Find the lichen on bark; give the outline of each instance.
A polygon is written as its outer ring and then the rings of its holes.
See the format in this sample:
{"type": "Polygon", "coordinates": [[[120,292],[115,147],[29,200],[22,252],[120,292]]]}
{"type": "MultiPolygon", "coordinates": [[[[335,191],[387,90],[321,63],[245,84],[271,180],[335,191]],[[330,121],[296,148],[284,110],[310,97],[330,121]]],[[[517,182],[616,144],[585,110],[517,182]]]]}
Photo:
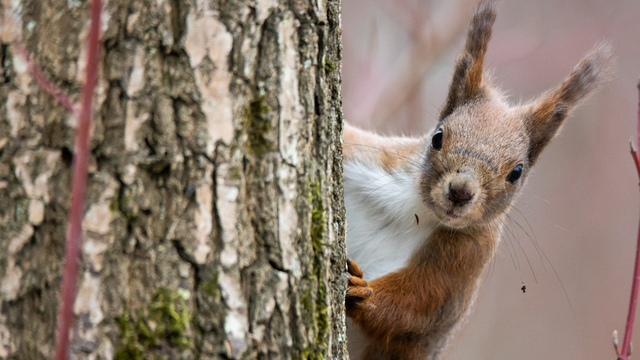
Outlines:
{"type": "MultiPolygon", "coordinates": [[[[92,140],[78,292],[74,308],[76,322],[71,335],[71,357],[79,359],[174,359],[341,358],[346,356],[344,329],[344,210],[342,201],[341,164],[340,35],[340,1],[304,1],[107,0],[103,6],[101,60],[92,127],[92,140]]],[[[19,40],[51,80],[77,101],[84,76],[88,1],[0,0],[0,98],[0,157],[0,337],[0,359],[43,359],[52,357],[69,198],[76,118],[36,85],[12,43],[19,40]]]]}

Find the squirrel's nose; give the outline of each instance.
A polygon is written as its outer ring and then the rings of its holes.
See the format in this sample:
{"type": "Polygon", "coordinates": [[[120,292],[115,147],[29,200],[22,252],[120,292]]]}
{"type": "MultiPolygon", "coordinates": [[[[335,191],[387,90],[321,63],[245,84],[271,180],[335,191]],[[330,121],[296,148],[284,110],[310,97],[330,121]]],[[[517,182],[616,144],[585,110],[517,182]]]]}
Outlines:
{"type": "Polygon", "coordinates": [[[452,182],[449,185],[448,199],[453,202],[454,206],[462,206],[470,202],[473,198],[474,194],[470,190],[468,184],[465,182],[460,183],[452,182]]]}

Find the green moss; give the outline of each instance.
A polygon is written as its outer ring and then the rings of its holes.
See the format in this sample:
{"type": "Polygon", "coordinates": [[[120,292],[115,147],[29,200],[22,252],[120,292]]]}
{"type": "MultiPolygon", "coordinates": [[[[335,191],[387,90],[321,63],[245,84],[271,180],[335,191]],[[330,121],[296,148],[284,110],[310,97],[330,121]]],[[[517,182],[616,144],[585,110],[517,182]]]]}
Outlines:
{"type": "Polygon", "coordinates": [[[189,292],[184,290],[173,292],[166,288],[160,288],[155,291],[150,303],[145,309],[138,309],[136,318],[132,318],[129,311],[125,307],[120,317],[116,318],[122,341],[116,352],[115,359],[120,360],[141,360],[147,358],[150,353],[157,349],[168,346],[181,351],[192,348],[194,344],[189,334],[189,325],[191,316],[185,303],[189,296],[189,292]]]}
{"type": "Polygon", "coordinates": [[[306,284],[302,286],[302,289],[300,293],[300,302],[302,306],[306,313],[306,317],[304,319],[304,323],[314,325],[314,320],[312,314],[316,313],[315,312],[315,304],[314,300],[313,287],[309,283],[317,278],[313,275],[304,278],[308,280],[306,284]]]}
{"type": "Polygon", "coordinates": [[[323,246],[323,238],[324,238],[326,229],[325,224],[326,223],[325,216],[325,210],[322,201],[322,197],[320,183],[315,182],[310,185],[309,194],[309,200],[312,206],[311,233],[311,240],[316,256],[322,256],[323,246]]]}
{"type": "Polygon", "coordinates": [[[117,213],[119,209],[118,204],[119,198],[114,196],[109,206],[109,210],[113,213],[117,213]]]}
{"type": "Polygon", "coordinates": [[[240,180],[241,178],[242,171],[236,166],[233,166],[229,168],[229,172],[231,179],[236,180],[240,180]]]}
{"type": "Polygon", "coordinates": [[[154,334],[156,338],[164,338],[168,340],[172,346],[184,350],[194,345],[187,333],[191,317],[185,303],[188,298],[184,292],[171,293],[167,288],[161,288],[156,293],[149,307],[149,319],[156,323],[156,328],[154,334]]]}
{"type": "Polygon", "coordinates": [[[220,292],[218,282],[218,271],[214,270],[212,278],[208,280],[203,282],[198,286],[198,290],[204,293],[213,298],[217,298],[220,297],[220,292]]]}
{"type": "Polygon", "coordinates": [[[321,279],[318,284],[318,297],[316,302],[317,306],[315,314],[315,318],[318,328],[318,333],[316,337],[316,342],[320,348],[325,354],[327,351],[327,346],[326,341],[329,333],[330,323],[328,315],[328,307],[326,304],[326,284],[321,279]]]}
{"type": "Polygon", "coordinates": [[[116,360],[140,360],[144,359],[143,355],[146,349],[141,343],[137,341],[137,323],[132,321],[125,306],[123,309],[122,315],[116,319],[120,331],[120,335],[123,343],[117,350],[115,357],[116,360]]]}
{"type": "Polygon", "coordinates": [[[266,104],[264,99],[264,95],[255,97],[257,98],[245,109],[245,118],[246,122],[245,126],[247,133],[247,152],[254,154],[260,157],[267,153],[275,150],[275,144],[266,136],[273,131],[273,129],[270,120],[266,118],[266,114],[271,111],[271,107],[266,104]]]}
{"type": "Polygon", "coordinates": [[[324,239],[326,235],[326,220],[325,209],[322,201],[321,184],[318,182],[314,182],[309,185],[308,199],[311,206],[312,215],[311,220],[310,236],[314,252],[313,269],[313,274],[304,278],[311,283],[317,283],[317,292],[313,292],[314,287],[310,285],[302,289],[300,300],[302,306],[305,310],[307,316],[306,323],[311,324],[314,335],[310,342],[309,347],[302,350],[299,355],[301,359],[325,359],[328,350],[327,339],[329,331],[329,323],[326,288],[322,275],[324,265],[324,239]]]}
{"type": "Polygon", "coordinates": [[[325,58],[325,63],[324,65],[326,74],[329,74],[335,70],[335,64],[330,60],[325,58]]]}

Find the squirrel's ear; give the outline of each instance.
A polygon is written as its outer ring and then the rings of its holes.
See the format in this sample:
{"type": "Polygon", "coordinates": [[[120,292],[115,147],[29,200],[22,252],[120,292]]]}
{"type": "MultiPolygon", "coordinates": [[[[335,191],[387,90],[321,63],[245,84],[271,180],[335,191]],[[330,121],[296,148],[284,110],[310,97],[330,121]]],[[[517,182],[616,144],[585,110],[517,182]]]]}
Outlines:
{"type": "Polygon", "coordinates": [[[492,32],[492,27],[496,17],[493,2],[488,1],[480,4],[476,10],[468,30],[465,49],[457,60],[452,81],[449,90],[445,106],[441,112],[440,121],[451,114],[457,107],[474,98],[481,91],[483,72],[483,61],[492,32]]]}
{"type": "Polygon", "coordinates": [[[602,83],[610,79],[613,73],[613,63],[611,46],[605,42],[596,46],[590,51],[585,56],[574,68],[571,74],[564,82],[554,89],[541,96],[532,103],[527,106],[525,123],[527,131],[530,137],[529,160],[532,165],[536,162],[542,150],[555,135],[569,113],[573,109],[588,95],[602,83]]]}

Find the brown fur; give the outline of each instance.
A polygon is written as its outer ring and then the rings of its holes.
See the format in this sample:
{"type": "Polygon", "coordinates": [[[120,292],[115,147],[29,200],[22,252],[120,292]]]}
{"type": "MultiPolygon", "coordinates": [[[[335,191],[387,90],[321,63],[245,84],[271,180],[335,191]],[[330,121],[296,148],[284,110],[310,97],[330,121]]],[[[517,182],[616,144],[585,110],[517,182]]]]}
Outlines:
{"type": "Polygon", "coordinates": [[[434,356],[441,350],[448,335],[453,329],[470,304],[477,280],[483,268],[480,264],[484,264],[491,258],[496,244],[494,230],[489,227],[479,227],[462,231],[452,232],[448,229],[440,228],[431,235],[429,239],[413,256],[405,268],[374,280],[369,283],[357,277],[352,270],[358,266],[352,261],[350,286],[348,292],[348,303],[358,297],[357,305],[347,306],[348,314],[378,346],[371,346],[364,359],[424,359],[428,353],[434,356]]]}
{"type": "Polygon", "coordinates": [[[510,106],[482,75],[482,66],[495,16],[494,5],[490,2],[479,5],[470,26],[465,49],[457,61],[449,93],[436,129],[443,132],[442,149],[429,147],[435,132],[421,139],[386,138],[347,126],[345,130],[345,161],[362,161],[379,166],[390,172],[419,161],[421,165],[420,195],[442,222],[403,268],[369,282],[362,279],[362,273],[354,261],[348,263],[350,277],[346,301],[347,313],[371,341],[363,359],[437,359],[452,333],[472,303],[482,271],[493,255],[498,242],[500,225],[511,203],[543,149],[553,137],[571,110],[608,77],[611,52],[607,45],[599,45],[589,52],[562,84],[534,101],[521,106],[510,106]],[[455,204],[451,199],[451,187],[463,189],[473,198],[467,204],[455,204]],[[513,184],[507,180],[519,163],[522,167],[522,177],[513,184]]]}

